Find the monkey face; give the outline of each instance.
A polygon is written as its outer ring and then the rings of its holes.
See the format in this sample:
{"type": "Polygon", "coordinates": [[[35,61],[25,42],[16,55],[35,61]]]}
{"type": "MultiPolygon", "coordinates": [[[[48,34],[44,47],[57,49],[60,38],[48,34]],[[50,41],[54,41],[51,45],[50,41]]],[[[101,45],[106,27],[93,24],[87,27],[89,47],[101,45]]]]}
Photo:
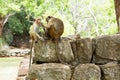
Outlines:
{"type": "Polygon", "coordinates": [[[36,18],[35,21],[40,27],[41,25],[41,19],[40,18],[36,18]]]}

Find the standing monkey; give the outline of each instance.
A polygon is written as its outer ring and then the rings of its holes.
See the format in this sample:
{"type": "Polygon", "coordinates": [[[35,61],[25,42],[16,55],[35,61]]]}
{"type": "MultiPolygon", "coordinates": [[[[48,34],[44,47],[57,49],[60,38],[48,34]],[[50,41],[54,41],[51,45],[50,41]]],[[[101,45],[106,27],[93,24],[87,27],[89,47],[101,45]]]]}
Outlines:
{"type": "Polygon", "coordinates": [[[55,41],[56,53],[57,57],[60,62],[62,62],[62,61],[59,54],[59,51],[58,48],[59,50],[58,46],[58,42],[60,39],[60,38],[64,31],[64,26],[63,21],[59,19],[52,16],[49,16],[46,18],[47,24],[45,27],[42,23],[43,28],[44,26],[45,33],[47,36],[48,37],[54,41],[55,41]]]}
{"type": "Polygon", "coordinates": [[[40,37],[38,33],[39,33],[39,28],[41,25],[41,19],[40,18],[36,18],[33,24],[34,25],[31,25],[29,32],[31,40],[33,40],[31,42],[30,53],[30,57],[29,68],[31,66],[32,62],[32,57],[33,59],[32,55],[34,54],[33,51],[35,43],[36,42],[38,38],[43,41],[44,39],[41,37],[40,37]]]}

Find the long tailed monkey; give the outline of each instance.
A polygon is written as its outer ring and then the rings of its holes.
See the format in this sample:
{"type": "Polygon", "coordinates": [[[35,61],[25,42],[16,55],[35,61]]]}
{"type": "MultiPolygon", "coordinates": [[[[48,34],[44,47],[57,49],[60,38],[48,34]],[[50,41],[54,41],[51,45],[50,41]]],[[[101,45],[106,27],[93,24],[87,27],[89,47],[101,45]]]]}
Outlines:
{"type": "Polygon", "coordinates": [[[34,25],[31,25],[29,32],[31,40],[32,40],[31,43],[30,53],[30,57],[29,68],[31,66],[34,54],[34,50],[35,42],[36,42],[38,38],[43,41],[44,39],[37,33],[39,33],[39,29],[41,25],[41,19],[40,18],[36,18],[33,24],[34,25]]]}

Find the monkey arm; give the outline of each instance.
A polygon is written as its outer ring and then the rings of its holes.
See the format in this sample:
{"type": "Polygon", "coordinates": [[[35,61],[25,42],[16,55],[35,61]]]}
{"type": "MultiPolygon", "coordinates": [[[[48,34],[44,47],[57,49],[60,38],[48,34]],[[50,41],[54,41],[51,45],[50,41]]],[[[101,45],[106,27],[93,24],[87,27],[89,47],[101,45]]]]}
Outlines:
{"type": "Polygon", "coordinates": [[[40,36],[37,32],[36,35],[40,40],[44,41],[45,40],[41,37],[40,36]]]}
{"type": "Polygon", "coordinates": [[[47,33],[46,27],[47,26],[43,25],[43,23],[41,23],[42,28],[44,29],[45,33],[47,33]]]}
{"type": "Polygon", "coordinates": [[[49,23],[46,27],[45,25],[45,28],[49,29],[50,27],[49,23]]]}
{"type": "Polygon", "coordinates": [[[45,28],[45,24],[44,26],[42,22],[41,25],[44,29],[45,28]]]}
{"type": "Polygon", "coordinates": [[[45,28],[50,29],[52,27],[50,26],[54,26],[54,24],[51,20],[45,27],[45,28]]]}
{"type": "Polygon", "coordinates": [[[43,23],[41,23],[41,27],[42,25],[43,29],[48,28],[50,27],[43,25],[43,23]]]}

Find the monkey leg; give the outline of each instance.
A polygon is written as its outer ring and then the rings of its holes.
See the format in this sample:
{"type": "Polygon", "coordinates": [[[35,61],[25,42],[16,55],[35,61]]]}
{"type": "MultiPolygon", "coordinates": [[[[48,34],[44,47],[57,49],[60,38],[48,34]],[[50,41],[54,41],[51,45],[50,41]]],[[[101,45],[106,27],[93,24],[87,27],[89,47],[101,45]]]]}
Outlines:
{"type": "Polygon", "coordinates": [[[34,50],[34,40],[32,40],[30,48],[30,56],[29,67],[29,69],[32,63],[34,52],[33,48],[34,50]]]}
{"type": "Polygon", "coordinates": [[[62,59],[60,54],[59,53],[60,51],[58,45],[59,47],[58,43],[59,44],[57,40],[55,43],[56,51],[56,55],[58,59],[60,62],[60,63],[64,63],[64,61],[62,59]]]}

